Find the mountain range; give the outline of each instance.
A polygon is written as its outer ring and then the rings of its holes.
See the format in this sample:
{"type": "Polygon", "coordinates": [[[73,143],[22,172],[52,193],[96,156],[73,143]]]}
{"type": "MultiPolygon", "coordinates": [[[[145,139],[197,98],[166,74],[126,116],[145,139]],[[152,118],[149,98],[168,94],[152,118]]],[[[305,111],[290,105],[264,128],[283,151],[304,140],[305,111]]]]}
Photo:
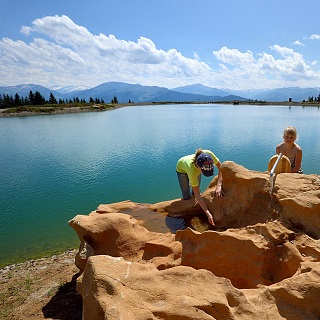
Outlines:
{"type": "Polygon", "coordinates": [[[21,97],[28,97],[30,90],[34,93],[37,91],[48,100],[51,92],[56,99],[72,99],[76,97],[87,101],[91,98],[96,99],[103,99],[107,104],[116,96],[119,103],[136,102],[212,102],[256,100],[274,102],[281,102],[286,101],[290,98],[294,101],[308,100],[309,97],[318,97],[320,94],[320,88],[309,88],[293,87],[273,89],[255,90],[240,90],[220,89],[208,87],[198,84],[191,85],[169,89],[163,87],[153,86],[143,86],[139,84],[132,84],[120,82],[106,82],[92,88],[86,88],[83,86],[76,88],[72,86],[64,87],[49,88],[34,84],[24,84],[13,86],[0,86],[0,95],[5,94],[14,97],[16,93],[21,97]]]}

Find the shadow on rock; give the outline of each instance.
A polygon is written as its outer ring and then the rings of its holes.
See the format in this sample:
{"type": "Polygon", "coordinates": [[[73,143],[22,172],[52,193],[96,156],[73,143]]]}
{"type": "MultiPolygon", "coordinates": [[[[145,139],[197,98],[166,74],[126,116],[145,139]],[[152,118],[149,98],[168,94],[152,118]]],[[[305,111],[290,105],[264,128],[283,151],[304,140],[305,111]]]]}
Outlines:
{"type": "Polygon", "coordinates": [[[59,289],[55,295],[51,299],[42,309],[43,314],[45,318],[65,320],[82,320],[82,302],[81,295],[77,293],[76,288],[76,280],[79,274],[75,274],[71,281],[59,287],[59,289]]]}

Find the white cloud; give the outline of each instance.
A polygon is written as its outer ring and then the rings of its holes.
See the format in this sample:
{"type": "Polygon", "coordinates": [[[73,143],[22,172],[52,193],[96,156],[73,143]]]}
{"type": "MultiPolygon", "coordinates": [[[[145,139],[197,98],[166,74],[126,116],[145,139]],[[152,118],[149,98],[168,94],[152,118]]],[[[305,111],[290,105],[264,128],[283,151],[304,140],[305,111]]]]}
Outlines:
{"type": "Polygon", "coordinates": [[[14,41],[10,39],[1,39],[0,44],[0,75],[5,75],[6,82],[13,84],[31,82],[30,76],[32,73],[35,83],[42,81],[44,85],[55,84],[63,85],[76,84],[82,84],[94,86],[107,81],[121,81],[154,85],[175,86],[177,78],[183,81],[209,73],[210,69],[208,65],[198,59],[192,59],[185,57],[174,48],[167,51],[157,49],[153,41],[142,36],[135,42],[117,39],[114,35],[107,36],[103,34],[93,35],[86,28],[76,25],[68,16],[51,16],[34,20],[31,27],[25,26],[21,27],[21,33],[27,36],[36,36],[29,44],[22,41],[14,41]],[[8,70],[14,71],[9,75],[8,70]]]}
{"type": "Polygon", "coordinates": [[[199,56],[196,52],[193,53],[194,59],[195,59],[199,61],[201,60],[199,56]]]}
{"type": "Polygon", "coordinates": [[[294,50],[290,48],[284,47],[282,47],[278,45],[274,45],[269,48],[275,51],[280,54],[280,55],[284,57],[287,56],[292,55],[294,54],[294,50]]]}
{"type": "Polygon", "coordinates": [[[303,43],[298,40],[296,41],[291,44],[301,46],[305,46],[303,43]]]}
{"type": "Polygon", "coordinates": [[[310,37],[311,40],[319,40],[320,39],[320,35],[318,34],[312,34],[310,37]]]}
{"type": "Polygon", "coordinates": [[[282,83],[280,86],[290,85],[293,81],[297,85],[302,85],[303,81],[319,81],[320,77],[319,73],[314,72],[304,60],[302,55],[290,48],[273,45],[270,49],[280,55],[280,58],[276,58],[271,54],[264,52],[258,55],[258,59],[255,58],[251,51],[243,53],[236,49],[229,49],[225,46],[218,51],[214,51],[213,53],[223,64],[219,66],[226,77],[227,75],[229,79],[235,85],[238,78],[244,80],[248,78],[247,85],[256,81],[263,84],[276,86],[277,84],[282,83]],[[230,69],[226,64],[231,65],[230,69]]]}
{"type": "Polygon", "coordinates": [[[114,35],[92,34],[84,27],[76,25],[68,16],[51,16],[34,20],[31,26],[23,26],[20,31],[30,42],[20,40],[16,41],[6,38],[0,39],[0,73],[1,85],[13,85],[25,83],[35,83],[47,86],[62,85],[77,85],[94,86],[109,81],[121,81],[131,83],[162,86],[170,88],[188,84],[199,83],[212,87],[247,88],[288,86],[293,84],[302,86],[309,81],[319,81],[319,74],[310,69],[315,63],[308,65],[301,54],[289,48],[276,45],[268,48],[271,52],[254,53],[249,50],[242,52],[238,49],[225,47],[212,52],[213,62],[206,63],[202,61],[197,53],[193,51],[193,58],[188,58],[173,48],[166,51],[157,48],[152,40],[141,36],[136,42],[118,39],[114,35]],[[210,65],[218,65],[213,70],[210,65]]]}
{"type": "Polygon", "coordinates": [[[225,63],[227,63],[231,65],[245,65],[253,63],[255,60],[252,52],[248,50],[247,52],[243,53],[236,49],[230,49],[226,47],[222,47],[219,51],[213,51],[213,55],[219,60],[225,63]]]}

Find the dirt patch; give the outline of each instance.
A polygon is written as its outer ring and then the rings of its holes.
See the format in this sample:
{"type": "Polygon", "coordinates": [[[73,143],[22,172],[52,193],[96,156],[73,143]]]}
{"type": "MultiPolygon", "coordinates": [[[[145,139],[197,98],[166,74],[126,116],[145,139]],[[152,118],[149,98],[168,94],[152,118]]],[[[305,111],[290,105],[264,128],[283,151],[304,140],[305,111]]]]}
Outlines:
{"type": "Polygon", "coordinates": [[[0,283],[1,287],[0,300],[0,319],[9,320],[51,319],[70,320],[81,320],[82,316],[82,302],[81,297],[76,291],[76,280],[79,275],[76,267],[74,261],[76,250],[72,250],[59,255],[25,262],[0,269],[0,283]]]}

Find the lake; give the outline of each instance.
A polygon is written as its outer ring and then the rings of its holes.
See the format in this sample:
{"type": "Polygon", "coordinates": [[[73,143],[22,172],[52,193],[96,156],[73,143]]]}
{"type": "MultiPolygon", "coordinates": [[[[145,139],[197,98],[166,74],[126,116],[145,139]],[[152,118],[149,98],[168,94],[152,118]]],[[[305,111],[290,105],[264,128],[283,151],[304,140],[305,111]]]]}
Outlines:
{"type": "MultiPolygon", "coordinates": [[[[266,171],[269,159],[275,154],[275,146],[281,142],[284,128],[290,125],[297,127],[299,137],[297,142],[303,149],[303,169],[306,174],[319,173],[320,145],[320,109],[316,107],[260,106],[202,104],[198,105],[180,104],[182,105],[156,105],[123,107],[112,111],[85,113],[0,118],[0,266],[61,252],[78,246],[79,241],[74,231],[68,225],[68,220],[79,214],[87,214],[96,209],[99,204],[130,200],[143,203],[152,203],[181,197],[175,171],[176,162],[181,156],[194,153],[196,148],[200,147],[212,150],[222,161],[231,160],[252,170],[266,171]]],[[[202,191],[208,185],[211,179],[202,177],[202,191]]]]}

